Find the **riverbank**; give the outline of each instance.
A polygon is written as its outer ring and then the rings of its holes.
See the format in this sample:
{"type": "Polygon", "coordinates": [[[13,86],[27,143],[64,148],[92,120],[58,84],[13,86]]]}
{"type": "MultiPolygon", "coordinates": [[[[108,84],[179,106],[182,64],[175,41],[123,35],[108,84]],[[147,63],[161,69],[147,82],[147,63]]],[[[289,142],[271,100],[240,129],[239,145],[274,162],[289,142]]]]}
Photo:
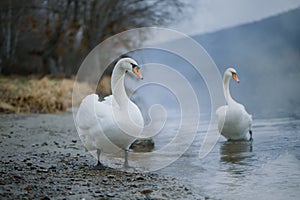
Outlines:
{"type": "Polygon", "coordinates": [[[77,106],[85,96],[93,92],[88,83],[80,82],[77,83],[77,86],[80,91],[80,94],[75,94],[78,101],[76,102],[72,102],[72,97],[73,89],[75,78],[56,78],[48,76],[41,78],[37,76],[0,76],[0,113],[13,113],[17,114],[22,113],[62,113],[67,111],[67,109],[73,106],[72,103],[77,106]]]}
{"type": "Polygon", "coordinates": [[[81,142],[77,134],[74,124],[71,111],[60,114],[20,114],[0,115],[1,157],[1,165],[0,194],[3,199],[114,199],[204,199],[198,191],[194,189],[192,185],[183,184],[178,178],[161,176],[157,173],[137,173],[124,172],[112,169],[103,171],[93,170],[91,166],[95,165],[95,160],[90,153],[84,151],[84,147],[81,142]]]}

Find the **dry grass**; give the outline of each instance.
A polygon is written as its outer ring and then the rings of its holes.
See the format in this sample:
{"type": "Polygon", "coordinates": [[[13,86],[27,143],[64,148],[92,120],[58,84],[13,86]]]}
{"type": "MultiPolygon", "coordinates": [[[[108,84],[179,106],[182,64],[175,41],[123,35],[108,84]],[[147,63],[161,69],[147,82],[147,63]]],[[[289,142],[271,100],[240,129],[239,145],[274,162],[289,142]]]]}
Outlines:
{"type": "MultiPolygon", "coordinates": [[[[72,106],[72,94],[74,82],[74,79],[56,79],[45,77],[41,79],[36,78],[32,77],[31,78],[25,77],[6,77],[0,76],[0,113],[57,113],[66,111],[70,107],[72,106]]],[[[85,83],[79,83],[77,86],[81,88],[82,94],[81,100],[84,96],[93,92],[89,86],[85,83]]],[[[77,104],[80,102],[76,102],[77,104]]]]}

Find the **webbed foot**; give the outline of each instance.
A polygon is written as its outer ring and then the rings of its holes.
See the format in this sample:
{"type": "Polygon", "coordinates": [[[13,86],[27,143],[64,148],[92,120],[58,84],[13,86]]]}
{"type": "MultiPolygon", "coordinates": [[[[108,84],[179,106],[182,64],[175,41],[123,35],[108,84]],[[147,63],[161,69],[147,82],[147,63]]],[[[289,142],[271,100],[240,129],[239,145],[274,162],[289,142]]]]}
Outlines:
{"type": "Polygon", "coordinates": [[[105,170],[109,169],[109,168],[105,166],[104,166],[99,160],[95,166],[93,166],[94,171],[95,170],[105,170]]]}

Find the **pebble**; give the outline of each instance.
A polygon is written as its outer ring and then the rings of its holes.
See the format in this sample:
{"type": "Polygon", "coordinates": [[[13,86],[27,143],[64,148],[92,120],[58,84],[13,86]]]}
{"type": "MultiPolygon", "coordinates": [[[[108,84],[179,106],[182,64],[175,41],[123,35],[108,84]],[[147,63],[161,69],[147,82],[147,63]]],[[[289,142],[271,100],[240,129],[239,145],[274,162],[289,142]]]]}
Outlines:
{"type": "Polygon", "coordinates": [[[115,194],[113,193],[106,193],[106,196],[109,197],[115,197],[115,194]]]}
{"type": "Polygon", "coordinates": [[[70,113],[70,121],[66,122],[62,115],[37,115],[37,118],[31,116],[29,117],[39,121],[45,120],[45,125],[35,128],[31,123],[25,124],[21,131],[16,129],[19,125],[17,120],[8,120],[4,116],[0,116],[0,121],[7,120],[3,129],[6,133],[10,133],[10,122],[15,124],[13,132],[13,139],[1,141],[5,148],[0,160],[1,166],[1,176],[0,185],[1,199],[36,199],[40,200],[61,199],[151,199],[202,199],[198,192],[185,185],[180,185],[180,180],[159,175],[155,173],[133,173],[110,169],[103,171],[92,170],[91,167],[95,163],[95,159],[88,153],[85,152],[74,127],[72,115],[70,113]],[[30,147],[32,148],[19,148],[20,146],[30,147]],[[55,133],[49,137],[49,132],[55,133]],[[37,143],[36,141],[46,141],[37,143]],[[72,131],[67,132],[68,128],[72,131]]]}
{"type": "Polygon", "coordinates": [[[115,175],[109,174],[105,176],[108,177],[106,178],[112,179],[116,177],[115,175]]]}
{"type": "Polygon", "coordinates": [[[28,191],[33,189],[31,185],[27,185],[24,189],[28,191]]]}
{"type": "Polygon", "coordinates": [[[103,180],[102,178],[102,183],[107,183],[109,181],[107,180],[109,179],[105,178],[103,180]]]}
{"type": "Polygon", "coordinates": [[[143,194],[148,194],[153,192],[153,190],[149,189],[143,189],[145,190],[141,190],[140,193],[143,194]]]}
{"type": "Polygon", "coordinates": [[[45,142],[40,145],[42,146],[48,146],[48,144],[49,143],[45,142]]]}
{"type": "Polygon", "coordinates": [[[39,199],[41,200],[51,200],[49,197],[45,196],[44,196],[39,199]]]}
{"type": "Polygon", "coordinates": [[[142,181],[146,179],[142,176],[137,176],[135,179],[138,181],[142,181]]]}

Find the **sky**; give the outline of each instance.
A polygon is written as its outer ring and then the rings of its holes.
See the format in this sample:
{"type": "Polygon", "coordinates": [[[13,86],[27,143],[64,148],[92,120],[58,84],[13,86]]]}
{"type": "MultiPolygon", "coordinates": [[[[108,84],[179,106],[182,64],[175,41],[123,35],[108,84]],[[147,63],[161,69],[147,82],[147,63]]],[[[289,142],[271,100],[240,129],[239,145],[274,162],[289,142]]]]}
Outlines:
{"type": "Polygon", "coordinates": [[[193,6],[194,10],[192,12],[192,18],[190,17],[177,24],[168,28],[171,28],[186,34],[189,35],[194,35],[203,33],[212,32],[226,28],[261,20],[262,19],[272,16],[300,7],[300,0],[196,0],[186,0],[190,1],[193,6]]]}

